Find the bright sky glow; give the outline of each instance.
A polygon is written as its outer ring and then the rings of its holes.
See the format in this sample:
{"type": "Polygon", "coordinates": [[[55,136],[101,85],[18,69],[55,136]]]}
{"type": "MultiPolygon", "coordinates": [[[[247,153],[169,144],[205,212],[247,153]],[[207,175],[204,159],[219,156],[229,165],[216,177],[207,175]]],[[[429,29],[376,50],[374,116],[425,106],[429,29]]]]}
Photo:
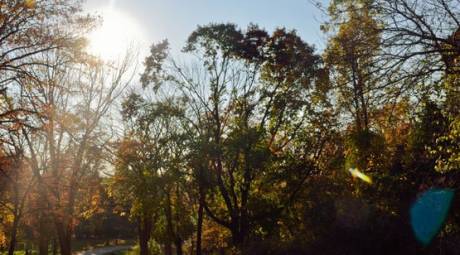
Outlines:
{"type": "Polygon", "coordinates": [[[128,50],[132,50],[135,51],[141,47],[145,47],[148,43],[141,25],[136,20],[112,6],[108,6],[108,7],[98,12],[102,18],[102,25],[94,30],[89,36],[89,44],[88,51],[92,54],[99,57],[103,60],[108,61],[113,61],[122,58],[126,55],[128,50]]]}
{"type": "MultiPolygon", "coordinates": [[[[312,2],[308,0],[291,0],[287,1],[265,0],[147,0],[86,0],[85,8],[88,12],[101,14],[101,11],[109,7],[114,9],[129,21],[122,27],[127,28],[129,22],[135,23],[138,28],[120,29],[115,28],[107,30],[114,30],[118,33],[132,33],[134,29],[144,31],[143,37],[148,41],[143,49],[146,52],[140,52],[141,58],[145,56],[151,44],[165,39],[169,41],[172,54],[179,53],[189,35],[200,25],[205,25],[212,23],[231,22],[244,29],[251,23],[255,23],[271,32],[278,27],[285,27],[289,29],[295,29],[305,41],[316,46],[319,51],[325,46],[325,36],[320,30],[320,26],[326,19],[323,12],[313,6],[312,2]]],[[[319,0],[325,8],[330,0],[319,0]]],[[[100,41],[110,41],[102,35],[98,35],[100,41]]],[[[98,43],[101,47],[96,47],[105,51],[105,43],[98,43]]]]}

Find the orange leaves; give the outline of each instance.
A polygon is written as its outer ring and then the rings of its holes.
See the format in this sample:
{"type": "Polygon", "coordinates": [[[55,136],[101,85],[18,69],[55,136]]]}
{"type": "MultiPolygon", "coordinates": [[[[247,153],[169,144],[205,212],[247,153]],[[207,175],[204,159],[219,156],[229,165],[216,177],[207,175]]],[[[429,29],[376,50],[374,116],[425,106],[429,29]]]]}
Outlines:
{"type": "Polygon", "coordinates": [[[32,9],[35,8],[36,4],[36,1],[34,0],[24,0],[24,7],[28,9],[32,9]]]}
{"type": "Polygon", "coordinates": [[[98,193],[94,193],[83,200],[80,206],[81,210],[81,212],[79,216],[84,219],[86,219],[90,218],[93,214],[97,213],[101,213],[103,210],[101,207],[101,198],[99,194],[98,193]]]}
{"type": "Polygon", "coordinates": [[[0,247],[5,247],[7,244],[7,239],[5,234],[0,228],[0,247]]]}
{"type": "Polygon", "coordinates": [[[208,252],[217,251],[219,248],[224,247],[227,245],[227,240],[230,239],[230,234],[228,230],[217,224],[211,221],[205,221],[203,232],[203,249],[208,252]]]}

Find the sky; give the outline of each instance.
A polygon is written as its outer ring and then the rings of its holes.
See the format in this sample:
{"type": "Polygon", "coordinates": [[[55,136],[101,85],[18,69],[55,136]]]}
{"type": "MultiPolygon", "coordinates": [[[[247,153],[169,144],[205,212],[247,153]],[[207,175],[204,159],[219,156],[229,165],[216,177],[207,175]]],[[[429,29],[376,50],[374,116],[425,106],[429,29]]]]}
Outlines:
{"type": "MultiPolygon", "coordinates": [[[[236,23],[239,27],[244,28],[250,23],[255,23],[271,32],[278,27],[284,27],[297,30],[298,34],[307,42],[314,45],[320,50],[325,47],[325,37],[320,30],[320,24],[326,20],[326,15],[313,5],[311,0],[86,0],[85,10],[91,13],[101,13],[104,9],[113,8],[127,16],[132,24],[136,24],[137,29],[141,31],[142,37],[136,38],[141,42],[142,47],[147,47],[154,42],[158,42],[164,39],[168,39],[172,52],[178,52],[182,48],[189,34],[199,25],[205,25],[211,23],[229,22],[236,23]]],[[[327,6],[328,0],[322,0],[324,6],[327,6]]]]}

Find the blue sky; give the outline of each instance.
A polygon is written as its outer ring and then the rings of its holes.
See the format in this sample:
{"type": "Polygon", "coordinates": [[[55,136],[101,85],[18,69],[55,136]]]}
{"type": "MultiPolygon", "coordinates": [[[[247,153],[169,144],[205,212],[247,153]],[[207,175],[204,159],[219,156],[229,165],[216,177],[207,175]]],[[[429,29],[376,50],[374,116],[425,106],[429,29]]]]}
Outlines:
{"type": "MultiPolygon", "coordinates": [[[[318,27],[327,18],[321,11],[314,7],[309,0],[184,0],[86,0],[85,9],[90,12],[106,8],[112,4],[116,8],[132,18],[141,26],[146,35],[147,41],[156,42],[166,38],[170,41],[172,50],[177,51],[182,47],[189,34],[199,25],[204,25],[209,23],[228,22],[236,23],[243,28],[252,22],[270,31],[277,27],[285,27],[289,29],[296,29],[304,40],[320,49],[324,48],[325,38],[318,27]]],[[[322,0],[324,6],[327,6],[328,0],[322,0]]]]}

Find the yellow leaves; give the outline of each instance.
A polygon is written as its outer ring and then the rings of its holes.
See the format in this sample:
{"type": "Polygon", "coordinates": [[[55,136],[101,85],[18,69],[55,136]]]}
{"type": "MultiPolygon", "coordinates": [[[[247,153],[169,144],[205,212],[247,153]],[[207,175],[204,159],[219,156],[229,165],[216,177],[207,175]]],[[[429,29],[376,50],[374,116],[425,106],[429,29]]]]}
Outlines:
{"type": "MultiPolygon", "coordinates": [[[[14,12],[15,12],[23,8],[28,9],[34,9],[36,6],[36,0],[23,0],[16,3],[16,4],[12,6],[10,10],[14,12]]],[[[8,8],[8,6],[1,3],[0,4],[0,8],[4,8],[4,7],[8,8]]]]}
{"type": "Polygon", "coordinates": [[[203,236],[202,238],[203,242],[203,247],[207,247],[209,249],[222,247],[226,247],[227,245],[226,241],[231,235],[227,229],[211,221],[205,221],[204,223],[203,236]]]}
{"type": "Polygon", "coordinates": [[[450,171],[459,169],[460,167],[460,128],[460,118],[455,117],[450,124],[446,133],[437,138],[435,145],[430,147],[426,146],[426,148],[429,152],[433,158],[437,158],[436,163],[435,170],[441,173],[445,173],[450,171]]]}
{"type": "Polygon", "coordinates": [[[36,4],[36,1],[34,0],[24,0],[24,7],[28,9],[32,9],[35,8],[36,4]]]}
{"type": "Polygon", "coordinates": [[[370,12],[369,8],[351,8],[344,6],[347,10],[347,12],[337,12],[339,16],[335,17],[336,29],[336,33],[329,39],[328,46],[325,52],[324,57],[326,63],[337,66],[340,70],[340,67],[345,68],[345,73],[349,73],[350,64],[350,60],[354,58],[359,59],[362,66],[366,66],[366,64],[370,64],[372,59],[380,45],[380,33],[378,28],[378,24],[374,17],[368,12],[370,12]]]}
{"type": "Polygon", "coordinates": [[[15,216],[11,213],[10,213],[6,215],[5,220],[7,223],[13,223],[14,219],[15,216]]]}
{"type": "Polygon", "coordinates": [[[7,242],[7,239],[5,233],[2,231],[0,231],[0,247],[2,247],[6,246],[7,242]]]}
{"type": "Polygon", "coordinates": [[[284,181],[280,183],[280,187],[282,188],[286,188],[287,184],[287,183],[288,182],[284,181]]]}
{"type": "Polygon", "coordinates": [[[86,219],[90,218],[93,214],[103,212],[103,210],[100,206],[100,199],[101,199],[99,194],[94,194],[89,197],[85,199],[82,199],[82,210],[80,214],[80,218],[86,219]]]}

